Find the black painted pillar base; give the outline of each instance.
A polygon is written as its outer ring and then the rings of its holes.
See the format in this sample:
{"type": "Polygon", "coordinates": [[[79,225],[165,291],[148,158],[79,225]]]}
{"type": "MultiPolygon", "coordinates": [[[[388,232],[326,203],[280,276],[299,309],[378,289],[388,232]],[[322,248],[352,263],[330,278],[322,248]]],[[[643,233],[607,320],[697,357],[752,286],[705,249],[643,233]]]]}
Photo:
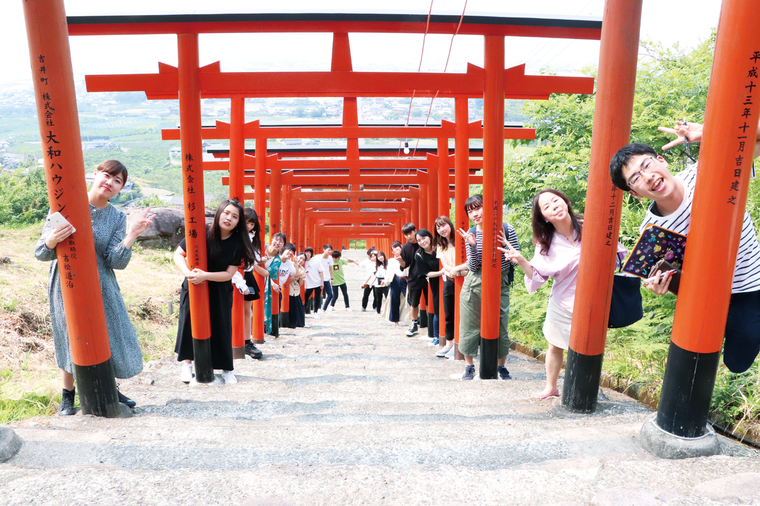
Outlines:
{"type": "Polygon", "coordinates": [[[277,315],[272,315],[271,326],[271,334],[274,338],[279,337],[279,314],[277,315]]]}
{"type": "Polygon", "coordinates": [[[199,383],[210,383],[214,381],[213,367],[211,358],[210,339],[201,340],[193,338],[194,367],[195,369],[195,380],[199,383]]]}
{"type": "Polygon", "coordinates": [[[279,327],[281,328],[285,328],[289,327],[289,313],[287,312],[280,312],[279,315],[279,327]]]}
{"type": "Polygon", "coordinates": [[[434,313],[428,313],[428,337],[433,338],[435,337],[434,313]]]}
{"type": "Polygon", "coordinates": [[[562,397],[562,405],[571,412],[584,413],[592,413],[596,411],[598,394],[604,353],[593,356],[583,355],[568,348],[566,369],[562,397]]]}
{"type": "Polygon", "coordinates": [[[685,350],[670,342],[668,359],[665,372],[656,421],[658,427],[667,432],[679,437],[696,438],[705,434],[711,400],[721,353],[696,353],[685,350]]]}
{"type": "Polygon", "coordinates": [[[115,379],[111,358],[102,363],[91,366],[81,366],[74,364],[74,374],[82,411],[85,414],[111,418],[119,417],[119,404],[115,379]]]}
{"type": "Polygon", "coordinates": [[[480,369],[479,374],[481,379],[485,380],[490,379],[497,379],[498,357],[498,339],[483,339],[481,336],[480,345],[480,369]]]}
{"type": "Polygon", "coordinates": [[[419,316],[419,327],[422,328],[426,328],[428,325],[428,319],[427,315],[428,315],[427,311],[422,311],[424,310],[420,309],[419,316]]]}

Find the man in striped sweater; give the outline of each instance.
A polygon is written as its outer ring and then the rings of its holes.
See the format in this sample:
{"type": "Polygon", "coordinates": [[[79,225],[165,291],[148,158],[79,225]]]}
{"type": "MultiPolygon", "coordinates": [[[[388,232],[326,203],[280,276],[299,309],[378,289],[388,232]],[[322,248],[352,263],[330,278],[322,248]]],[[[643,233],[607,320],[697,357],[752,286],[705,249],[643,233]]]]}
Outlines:
{"type": "MultiPolygon", "coordinates": [[[[650,199],[651,203],[641,226],[641,231],[651,223],[687,236],[689,231],[697,168],[695,163],[676,175],[670,173],[667,162],[646,144],[634,143],[621,148],[615,155],[610,164],[610,174],[614,185],[636,197],[650,199]]],[[[725,333],[724,350],[724,363],[733,372],[744,372],[751,366],[760,351],[760,249],[754,224],[749,214],[745,211],[732,286],[732,293],[725,333]]],[[[699,143],[702,139],[702,124],[677,122],[675,128],[660,127],[660,131],[678,136],[676,140],[664,146],[663,151],[686,141],[699,143]]],[[[672,272],[649,285],[649,289],[658,294],[667,294],[672,272]]],[[[760,157],[760,138],[754,146],[750,145],[747,152],[754,147],[754,158],[760,157]]]]}

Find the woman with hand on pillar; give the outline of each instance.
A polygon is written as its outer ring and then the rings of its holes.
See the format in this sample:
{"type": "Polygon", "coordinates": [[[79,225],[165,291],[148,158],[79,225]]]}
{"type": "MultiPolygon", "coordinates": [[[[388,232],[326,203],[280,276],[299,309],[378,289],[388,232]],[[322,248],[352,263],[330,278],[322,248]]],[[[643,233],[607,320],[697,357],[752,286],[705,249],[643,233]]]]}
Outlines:
{"type": "MultiPolygon", "coordinates": [[[[119,287],[114,269],[125,269],[131,258],[133,244],[137,237],[148,228],[153,218],[147,210],[128,226],[126,214],[109,204],[109,200],[118,195],[128,179],[128,172],[125,166],[117,160],[106,160],[96,167],[92,186],[88,193],[98,270],[115,377],[121,379],[133,377],[142,371],[143,365],[142,354],[136,333],[130,321],[119,287]]],[[[71,223],[57,228],[47,221],[35,249],[36,259],[43,261],[52,261],[49,276],[49,299],[51,319],[57,365],[61,371],[63,386],[62,400],[59,409],[59,416],[75,414],[74,404],[75,396],[73,369],[61,289],[61,283],[55,247],[75,232],[71,223]]],[[[136,403],[118,391],[119,402],[133,408],[136,403]]]]}
{"type": "Polygon", "coordinates": [[[231,316],[233,297],[231,279],[242,263],[247,267],[256,262],[256,255],[247,230],[244,208],[237,200],[224,200],[217,209],[212,224],[207,233],[206,239],[207,255],[207,271],[198,268],[190,269],[187,262],[186,241],[182,239],[174,255],[174,261],[180,271],[185,277],[181,290],[179,322],[175,351],[183,364],[180,377],[183,382],[189,383],[193,378],[192,365],[194,356],[189,295],[189,283],[196,285],[208,282],[209,316],[211,330],[210,345],[212,368],[222,370],[222,377],[226,385],[237,383],[233,370],[232,333],[232,320],[231,316]]]}
{"type": "MultiPolygon", "coordinates": [[[[466,246],[468,274],[464,282],[460,295],[460,329],[459,350],[464,356],[467,366],[461,380],[473,380],[475,375],[474,356],[477,355],[481,339],[480,331],[482,282],[483,224],[483,195],[477,194],[468,198],[465,202],[464,207],[469,219],[476,225],[469,230],[458,229],[457,233],[462,237],[466,246]]],[[[504,259],[501,266],[500,306],[500,323],[499,327],[497,372],[499,381],[512,379],[505,365],[509,351],[508,318],[510,287],[513,276],[514,263],[504,259]]],[[[519,250],[519,245],[514,227],[507,223],[502,223],[502,229],[497,240],[502,246],[511,245],[515,250],[519,250]]]]}
{"type": "MultiPolygon", "coordinates": [[[[569,346],[571,323],[580,256],[582,232],[582,221],[573,210],[569,198],[560,191],[553,189],[545,189],[537,193],[533,200],[532,209],[532,220],[533,238],[536,248],[533,258],[529,263],[520,252],[510,246],[499,248],[503,252],[506,259],[519,265],[525,273],[524,280],[528,292],[532,293],[542,286],[550,277],[554,278],[548,304],[543,330],[548,346],[545,363],[546,371],[546,384],[543,390],[535,395],[541,400],[559,396],[557,383],[563,360],[563,353],[569,346]]],[[[625,254],[627,250],[618,244],[618,252],[625,254]]]]}
{"type": "Polygon", "coordinates": [[[251,243],[253,247],[256,259],[252,265],[245,269],[244,279],[246,284],[249,288],[248,293],[244,293],[244,331],[245,341],[244,350],[245,354],[253,359],[261,359],[263,355],[261,351],[254,345],[252,338],[252,333],[253,301],[260,299],[260,291],[254,275],[254,271],[265,278],[269,276],[269,272],[259,265],[261,262],[261,234],[259,218],[255,210],[251,208],[246,208],[245,213],[246,225],[251,243]]]}
{"type": "Polygon", "coordinates": [[[436,256],[441,262],[441,273],[444,281],[443,294],[443,304],[445,319],[445,331],[446,345],[437,351],[436,356],[443,358],[454,358],[454,341],[455,333],[454,328],[455,312],[455,289],[454,276],[466,274],[468,270],[466,263],[456,266],[455,227],[448,216],[440,216],[435,220],[434,239],[434,244],[436,248],[436,256]]]}
{"type": "Polygon", "coordinates": [[[381,286],[390,286],[389,307],[388,313],[389,317],[389,321],[393,322],[395,326],[399,326],[399,322],[401,318],[401,311],[402,303],[406,301],[407,285],[407,274],[403,268],[401,268],[399,261],[401,255],[402,245],[400,241],[394,241],[391,245],[391,250],[394,257],[388,259],[385,278],[381,284],[381,286]]]}
{"type": "Polygon", "coordinates": [[[284,248],[286,241],[286,236],[281,233],[277,233],[272,236],[270,245],[265,248],[265,261],[264,268],[268,271],[269,275],[265,288],[265,333],[272,335],[279,324],[279,321],[275,321],[273,326],[272,310],[273,299],[279,309],[280,288],[279,283],[279,277],[280,267],[282,263],[281,254],[284,248]],[[273,292],[277,294],[273,296],[273,292]]]}

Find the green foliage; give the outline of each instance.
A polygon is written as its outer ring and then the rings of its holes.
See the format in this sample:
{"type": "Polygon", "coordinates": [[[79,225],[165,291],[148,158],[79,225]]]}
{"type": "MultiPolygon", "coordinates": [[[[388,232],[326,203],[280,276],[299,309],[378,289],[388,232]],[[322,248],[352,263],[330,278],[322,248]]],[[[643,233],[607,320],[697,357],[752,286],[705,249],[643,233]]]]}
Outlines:
{"type": "Polygon", "coordinates": [[[29,160],[24,166],[14,171],[0,170],[0,224],[27,224],[39,221],[47,215],[49,205],[44,169],[36,166],[34,160],[29,160]]]}
{"type": "Polygon", "coordinates": [[[55,413],[60,402],[60,393],[56,399],[46,395],[34,394],[26,394],[19,399],[0,399],[0,424],[7,424],[37,416],[50,416],[55,413]]]}
{"type": "Polygon", "coordinates": [[[136,207],[153,207],[162,206],[165,204],[161,200],[155,193],[149,196],[145,196],[136,202],[136,207]]]}
{"type": "MultiPolygon", "coordinates": [[[[530,119],[528,125],[536,129],[536,147],[529,151],[505,150],[504,201],[510,207],[505,219],[516,227],[525,256],[530,259],[534,251],[531,245],[530,204],[535,192],[546,187],[557,188],[568,195],[579,212],[583,212],[585,204],[594,110],[594,96],[553,95],[546,102],[526,102],[523,111],[530,119]]],[[[714,33],[692,51],[678,47],[666,48],[649,40],[642,43],[643,55],[639,62],[632,125],[631,142],[646,142],[658,151],[674,137],[658,132],[657,126],[672,126],[677,118],[699,123],[703,121],[715,42],[714,33]]],[[[664,373],[677,298],[672,295],[658,296],[643,288],[644,318],[632,326],[608,331],[603,368],[612,374],[655,389],[660,387],[664,373]]],[[[760,366],[757,362],[749,372],[734,375],[721,366],[714,391],[711,417],[723,425],[744,431],[760,417],[760,366]]],[[[534,348],[546,349],[542,331],[549,290],[547,285],[529,296],[519,274],[511,293],[510,330],[514,339],[534,348]]],[[[620,241],[630,249],[635,242],[648,204],[626,194],[623,203],[620,233],[620,241]]],[[[760,181],[750,183],[747,208],[756,223],[760,221],[760,181]]],[[[663,153],[675,174],[689,162],[681,147],[663,153]]],[[[691,144],[691,155],[697,160],[699,144],[691,144]]],[[[585,69],[583,73],[594,77],[595,69],[585,69]]]]}

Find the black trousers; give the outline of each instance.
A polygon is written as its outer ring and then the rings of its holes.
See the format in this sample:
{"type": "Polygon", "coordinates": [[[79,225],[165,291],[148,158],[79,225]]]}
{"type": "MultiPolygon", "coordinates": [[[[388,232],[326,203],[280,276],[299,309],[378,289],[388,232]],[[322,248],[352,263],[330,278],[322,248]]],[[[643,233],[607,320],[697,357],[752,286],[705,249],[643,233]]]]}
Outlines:
{"type": "Polygon", "coordinates": [[[377,295],[375,294],[373,292],[373,287],[368,285],[368,286],[364,288],[364,290],[362,300],[362,309],[366,309],[368,304],[369,298],[370,293],[373,293],[373,300],[373,305],[372,307],[374,308],[376,304],[376,299],[377,295]]]}
{"type": "Polygon", "coordinates": [[[313,304],[314,313],[317,313],[319,309],[321,296],[321,287],[316,287],[314,288],[307,288],[305,291],[305,313],[308,314],[310,313],[310,308],[313,304]],[[311,298],[313,293],[314,295],[313,303],[311,298]]]}
{"type": "Polygon", "coordinates": [[[380,287],[376,286],[377,287],[373,287],[374,295],[374,303],[373,307],[379,315],[382,311],[383,301],[384,297],[388,297],[389,286],[384,287],[380,287]]]}
{"type": "Polygon", "coordinates": [[[445,317],[445,337],[447,341],[451,341],[454,339],[455,301],[455,284],[454,280],[450,279],[444,283],[443,296],[443,302],[445,317]]]}

